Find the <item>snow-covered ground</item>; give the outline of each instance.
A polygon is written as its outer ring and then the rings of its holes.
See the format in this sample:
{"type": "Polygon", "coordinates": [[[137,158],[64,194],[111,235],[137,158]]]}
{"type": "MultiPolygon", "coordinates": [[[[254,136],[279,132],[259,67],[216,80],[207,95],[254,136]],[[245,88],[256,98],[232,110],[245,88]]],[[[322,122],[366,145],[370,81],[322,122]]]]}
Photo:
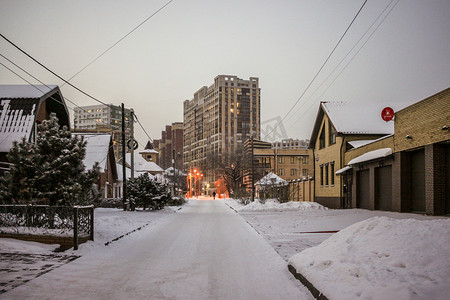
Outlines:
{"type": "MultiPolygon", "coordinates": [[[[239,263],[245,266],[246,260],[253,261],[255,254],[269,260],[277,268],[281,267],[257,239],[247,245],[249,241],[243,234],[241,222],[220,210],[220,203],[226,204],[237,212],[284,258],[284,269],[290,263],[330,299],[446,299],[450,291],[450,246],[450,219],[422,215],[354,209],[344,210],[327,209],[316,203],[300,202],[280,204],[273,200],[268,200],[263,204],[257,201],[245,206],[232,199],[211,201],[213,209],[202,205],[204,201],[191,200],[179,211],[177,206],[156,212],[125,212],[115,209],[95,209],[95,241],[82,244],[78,251],[68,250],[63,255],[83,255],[79,259],[52,271],[18,288],[16,292],[3,294],[1,298],[12,299],[14,295],[27,295],[27,291],[40,287],[45,278],[64,276],[73,272],[81,274],[83,268],[95,261],[100,261],[104,272],[115,272],[105,266],[111,257],[117,261],[117,269],[123,268],[119,264],[129,264],[142,271],[145,263],[133,263],[139,251],[133,249],[148,244],[151,249],[145,250],[148,256],[160,255],[159,251],[184,254],[183,259],[173,258],[168,260],[166,269],[157,261],[153,260],[152,269],[156,266],[162,269],[143,272],[164,281],[151,282],[165,290],[164,295],[176,296],[182,287],[191,291],[183,298],[191,298],[195,295],[205,298],[223,290],[215,283],[209,283],[209,287],[214,286],[215,292],[208,291],[201,281],[208,279],[202,272],[210,273],[212,269],[199,267],[198,273],[177,268],[186,263],[184,259],[192,259],[194,264],[214,264],[225,274],[215,275],[223,281],[227,272],[239,272],[243,270],[228,265],[233,264],[237,256],[241,256],[239,250],[225,251],[229,244],[250,249],[250,254],[238,258],[239,263]],[[143,228],[106,246],[106,243],[139,227],[143,228]],[[209,222],[207,226],[193,221],[193,215],[209,222]],[[202,291],[191,290],[187,283],[200,286],[202,291]],[[188,277],[180,276],[185,272],[193,276],[188,283],[183,281],[188,277]],[[176,285],[174,278],[182,281],[170,291],[170,284],[176,285]],[[202,253],[202,258],[194,257],[194,253],[202,253]],[[129,253],[129,260],[119,257],[129,253]],[[217,245],[210,249],[202,244],[217,245]],[[161,234],[172,236],[163,239],[161,234]],[[160,238],[165,245],[158,245],[160,238]],[[188,227],[195,231],[183,231],[188,227]]],[[[49,254],[57,247],[12,240],[1,240],[0,253],[34,253],[49,254]]],[[[97,284],[105,284],[105,279],[118,280],[111,274],[97,280],[97,284]]],[[[113,299],[126,294],[124,290],[119,290],[116,295],[109,294],[113,299]]],[[[84,280],[71,278],[78,281],[78,287],[88,283],[84,280]]],[[[130,296],[137,299],[143,288],[130,296]]],[[[124,267],[129,275],[134,270],[130,267],[124,267]]],[[[233,280],[226,279],[225,285],[231,284],[233,280]]],[[[245,295],[237,290],[234,295],[245,295]]],[[[303,298],[309,298],[302,290],[303,298]]]]}
{"type": "Polygon", "coordinates": [[[234,200],[227,200],[227,204],[231,206],[243,216],[278,252],[316,287],[330,299],[448,299],[450,290],[450,219],[413,214],[356,209],[342,210],[325,209],[316,203],[300,202],[280,204],[273,200],[267,200],[265,205],[256,201],[244,207],[234,200]]]}

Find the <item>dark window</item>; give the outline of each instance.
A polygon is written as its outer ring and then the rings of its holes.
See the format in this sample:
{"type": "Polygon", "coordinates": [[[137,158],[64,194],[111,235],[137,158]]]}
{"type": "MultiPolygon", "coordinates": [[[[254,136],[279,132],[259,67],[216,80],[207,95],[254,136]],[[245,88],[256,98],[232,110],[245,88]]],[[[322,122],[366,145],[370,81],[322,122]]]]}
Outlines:
{"type": "Polygon", "coordinates": [[[325,185],[328,186],[329,184],[329,168],[328,164],[329,163],[325,164],[325,185]]]}
{"type": "Polygon", "coordinates": [[[331,123],[330,121],[329,124],[329,130],[330,134],[329,139],[329,145],[335,144],[336,142],[336,131],[334,127],[331,123]]]}
{"type": "Polygon", "coordinates": [[[330,166],[331,174],[330,172],[331,178],[331,185],[334,186],[335,182],[335,174],[334,163],[333,161],[330,165],[332,166],[330,166]]]}
{"type": "Polygon", "coordinates": [[[319,138],[319,148],[321,149],[325,147],[325,127],[323,127],[319,138]]]}
{"type": "Polygon", "coordinates": [[[324,166],[322,165],[320,165],[320,185],[323,186],[324,178],[323,174],[324,168],[324,166]]]}

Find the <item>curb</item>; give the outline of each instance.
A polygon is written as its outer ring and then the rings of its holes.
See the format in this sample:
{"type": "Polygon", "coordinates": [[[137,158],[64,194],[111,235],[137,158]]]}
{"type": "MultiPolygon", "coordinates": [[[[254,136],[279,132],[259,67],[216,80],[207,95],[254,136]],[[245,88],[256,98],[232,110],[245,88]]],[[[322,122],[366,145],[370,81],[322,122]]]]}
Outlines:
{"type": "Polygon", "coordinates": [[[295,267],[293,267],[290,263],[288,266],[289,271],[293,274],[293,276],[297,279],[305,286],[306,286],[313,296],[315,298],[319,300],[328,300],[328,298],[323,294],[309,281],[301,274],[296,271],[295,267]]]}

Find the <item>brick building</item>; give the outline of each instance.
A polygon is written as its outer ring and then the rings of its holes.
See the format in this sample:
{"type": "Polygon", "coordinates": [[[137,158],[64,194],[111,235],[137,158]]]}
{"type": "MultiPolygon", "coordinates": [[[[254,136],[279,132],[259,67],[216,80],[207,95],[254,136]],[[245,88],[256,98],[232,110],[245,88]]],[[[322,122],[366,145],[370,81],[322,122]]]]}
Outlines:
{"type": "Polygon", "coordinates": [[[388,122],[395,126],[393,134],[385,136],[379,139],[361,144],[356,147],[345,152],[344,157],[345,167],[337,171],[347,188],[343,195],[350,207],[405,212],[413,212],[440,215],[450,214],[450,105],[450,88],[395,112],[395,121],[388,122]]]}
{"type": "Polygon", "coordinates": [[[184,131],[182,122],[175,122],[170,125],[166,125],[165,129],[161,133],[161,140],[154,140],[154,147],[159,153],[159,157],[157,163],[160,166],[164,169],[166,169],[173,166],[172,162],[174,149],[176,157],[175,156],[176,169],[183,170],[183,135],[184,131]]]}

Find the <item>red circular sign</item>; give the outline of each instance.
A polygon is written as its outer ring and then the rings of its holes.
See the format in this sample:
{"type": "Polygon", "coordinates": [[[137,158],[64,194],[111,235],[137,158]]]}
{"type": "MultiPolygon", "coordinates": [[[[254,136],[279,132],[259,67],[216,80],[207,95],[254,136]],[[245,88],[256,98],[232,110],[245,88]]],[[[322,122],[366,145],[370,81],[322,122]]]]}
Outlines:
{"type": "Polygon", "coordinates": [[[394,110],[390,107],[386,107],[382,110],[381,115],[382,119],[387,122],[393,119],[394,115],[394,110]]]}

